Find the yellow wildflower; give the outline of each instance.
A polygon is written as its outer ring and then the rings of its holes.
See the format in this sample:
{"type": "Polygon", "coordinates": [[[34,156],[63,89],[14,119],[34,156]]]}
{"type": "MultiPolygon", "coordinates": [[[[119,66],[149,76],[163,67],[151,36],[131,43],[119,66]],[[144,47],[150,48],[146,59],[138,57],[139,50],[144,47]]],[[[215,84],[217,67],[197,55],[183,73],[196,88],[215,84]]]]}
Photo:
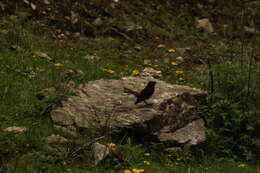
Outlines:
{"type": "Polygon", "coordinates": [[[170,53],[174,53],[175,51],[175,50],[171,48],[171,49],[166,50],[170,53]]]}
{"type": "Polygon", "coordinates": [[[108,73],[113,73],[116,72],[110,69],[105,69],[104,71],[108,73]]]}
{"type": "Polygon", "coordinates": [[[131,173],[131,171],[129,170],[124,170],[124,173],[131,173]]]}
{"type": "Polygon", "coordinates": [[[144,156],[151,156],[151,154],[149,153],[144,153],[144,156]]]}
{"type": "Polygon", "coordinates": [[[64,40],[59,40],[61,44],[62,42],[63,44],[64,40]]]}
{"type": "Polygon", "coordinates": [[[178,65],[178,63],[173,61],[172,60],[171,65],[178,65]]]}
{"type": "Polygon", "coordinates": [[[133,168],[132,171],[134,173],[140,173],[144,172],[144,169],[139,169],[133,168]]]}
{"type": "Polygon", "coordinates": [[[180,70],[176,70],[175,73],[179,75],[184,74],[184,71],[180,70]]]}
{"type": "Polygon", "coordinates": [[[144,169],[139,169],[139,173],[145,172],[144,171],[144,169]]]}
{"type": "Polygon", "coordinates": [[[150,165],[150,162],[146,160],[142,161],[145,163],[143,164],[150,165]]]}
{"type": "Polygon", "coordinates": [[[132,71],[133,76],[134,75],[136,75],[140,74],[140,71],[136,69],[132,71]]]}
{"type": "Polygon", "coordinates": [[[247,166],[245,163],[240,163],[238,166],[238,167],[243,168],[247,166]]]}
{"type": "Polygon", "coordinates": [[[108,143],[107,146],[110,147],[115,147],[117,145],[113,143],[108,143]]]}
{"type": "Polygon", "coordinates": [[[55,67],[59,67],[63,66],[63,64],[59,63],[54,64],[55,67]]]}
{"type": "Polygon", "coordinates": [[[139,173],[138,169],[134,168],[132,170],[133,173],[139,173]]]}

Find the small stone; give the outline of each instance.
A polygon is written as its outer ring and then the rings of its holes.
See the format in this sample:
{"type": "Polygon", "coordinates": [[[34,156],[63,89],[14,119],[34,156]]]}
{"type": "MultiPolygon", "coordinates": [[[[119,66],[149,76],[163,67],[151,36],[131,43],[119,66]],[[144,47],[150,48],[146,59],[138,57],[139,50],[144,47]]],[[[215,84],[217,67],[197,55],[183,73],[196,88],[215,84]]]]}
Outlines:
{"type": "Polygon", "coordinates": [[[72,90],[75,89],[76,85],[74,81],[70,80],[67,84],[66,87],[72,90]]]}
{"type": "Polygon", "coordinates": [[[144,59],[144,65],[151,65],[152,61],[149,59],[144,59]]]}
{"type": "Polygon", "coordinates": [[[74,37],[80,37],[81,33],[80,35],[80,32],[76,32],[72,35],[74,35],[74,37]]]}
{"type": "Polygon", "coordinates": [[[30,5],[32,9],[32,10],[36,10],[37,6],[33,3],[31,1],[30,5]]]}
{"type": "Polygon", "coordinates": [[[176,59],[176,61],[180,63],[184,62],[184,58],[180,56],[179,55],[176,59]]]}
{"type": "Polygon", "coordinates": [[[9,128],[4,129],[4,131],[9,132],[20,134],[21,134],[28,130],[26,127],[10,126],[12,127],[7,127],[9,128]]]}
{"type": "Polygon", "coordinates": [[[210,21],[208,20],[210,19],[205,18],[203,19],[197,20],[196,25],[197,28],[202,29],[210,33],[212,33],[214,30],[212,25],[210,21]]]}
{"type": "Polygon", "coordinates": [[[136,29],[135,28],[133,25],[128,25],[126,30],[128,31],[132,31],[136,29]]]}
{"type": "Polygon", "coordinates": [[[67,114],[68,113],[64,110],[60,109],[55,109],[57,110],[53,110],[51,113],[52,120],[56,123],[62,125],[72,125],[74,124],[74,120],[72,119],[71,115],[67,114]]]}
{"type": "Polygon", "coordinates": [[[96,165],[106,157],[109,153],[110,152],[109,147],[106,146],[97,142],[93,144],[92,145],[91,150],[93,154],[94,158],[95,165],[96,165]]]}
{"type": "Polygon", "coordinates": [[[65,34],[61,33],[62,34],[58,34],[57,37],[59,39],[65,39],[66,38],[65,34]]]}
{"type": "Polygon", "coordinates": [[[79,136],[79,135],[75,126],[64,126],[54,125],[54,128],[61,131],[61,132],[69,134],[75,137],[79,136]]]}
{"type": "Polygon", "coordinates": [[[19,46],[17,45],[11,45],[10,48],[11,50],[20,51],[23,49],[19,46]]]}
{"type": "Polygon", "coordinates": [[[50,4],[49,0],[43,0],[43,2],[45,5],[49,5],[50,4]]]}
{"type": "Polygon", "coordinates": [[[96,18],[93,22],[92,24],[95,26],[101,26],[103,24],[103,20],[102,22],[101,18],[96,18]]]}
{"type": "Polygon", "coordinates": [[[164,59],[163,57],[163,63],[168,64],[170,62],[170,58],[169,57],[165,57],[164,59]]]}
{"type": "Polygon", "coordinates": [[[188,52],[191,51],[191,48],[189,47],[185,48],[176,48],[176,51],[181,55],[183,55],[188,52]]]}
{"type": "Polygon", "coordinates": [[[54,87],[49,87],[51,88],[46,88],[41,90],[40,92],[36,94],[36,97],[40,100],[44,99],[46,96],[50,95],[55,94],[56,90],[54,87]]]}
{"type": "Polygon", "coordinates": [[[139,51],[143,49],[142,48],[141,46],[135,46],[135,50],[139,51]]]}
{"type": "Polygon", "coordinates": [[[169,147],[171,148],[166,148],[165,151],[172,153],[173,153],[181,149],[180,147],[169,147]]]}
{"type": "Polygon", "coordinates": [[[162,76],[161,71],[157,70],[156,70],[152,68],[147,67],[147,68],[144,69],[140,75],[143,76],[148,77],[149,76],[155,78],[162,78],[162,76]]]}
{"type": "Polygon", "coordinates": [[[53,60],[49,55],[48,57],[47,53],[41,52],[35,52],[34,54],[39,57],[42,58],[46,59],[47,60],[52,61],[53,60]]]}
{"type": "Polygon", "coordinates": [[[252,27],[244,26],[244,31],[250,34],[253,34],[258,33],[257,29],[252,27]]]}
{"type": "Polygon", "coordinates": [[[203,5],[201,4],[197,4],[198,9],[203,10],[203,5]]]}
{"type": "Polygon", "coordinates": [[[85,56],[81,58],[92,61],[96,60],[100,60],[102,58],[95,55],[85,55],[85,56]]]}
{"type": "Polygon", "coordinates": [[[24,3],[28,5],[31,3],[27,0],[23,0],[24,3]]]}
{"type": "Polygon", "coordinates": [[[82,37],[81,35],[78,39],[81,41],[87,40],[87,37],[82,35],[82,37]]]}
{"type": "Polygon", "coordinates": [[[66,78],[70,78],[75,76],[79,76],[85,74],[80,70],[68,69],[64,71],[64,75],[66,78]]]}
{"type": "Polygon", "coordinates": [[[208,0],[209,3],[215,3],[215,0],[208,0]]]}
{"type": "Polygon", "coordinates": [[[206,136],[205,129],[204,121],[202,119],[198,119],[198,120],[193,121],[190,123],[189,123],[184,127],[179,129],[174,132],[168,132],[168,127],[161,130],[161,132],[157,133],[158,135],[159,140],[163,142],[164,141],[175,141],[178,143],[182,144],[187,143],[193,145],[194,145],[198,144],[206,140],[206,136]]]}
{"type": "Polygon", "coordinates": [[[53,135],[44,138],[44,141],[49,144],[58,143],[66,143],[70,141],[62,136],[58,135],[51,134],[53,135]]]}
{"type": "Polygon", "coordinates": [[[165,48],[167,46],[164,44],[160,44],[156,47],[159,48],[165,48]]]}
{"type": "Polygon", "coordinates": [[[110,2],[110,8],[114,9],[116,7],[116,3],[112,2],[111,4],[110,2]]]}
{"type": "Polygon", "coordinates": [[[72,34],[68,31],[65,31],[65,35],[70,36],[72,34]]]}
{"type": "Polygon", "coordinates": [[[69,19],[72,24],[76,24],[78,21],[79,20],[78,16],[79,18],[78,14],[73,11],[71,11],[71,17],[70,15],[69,19]]]}

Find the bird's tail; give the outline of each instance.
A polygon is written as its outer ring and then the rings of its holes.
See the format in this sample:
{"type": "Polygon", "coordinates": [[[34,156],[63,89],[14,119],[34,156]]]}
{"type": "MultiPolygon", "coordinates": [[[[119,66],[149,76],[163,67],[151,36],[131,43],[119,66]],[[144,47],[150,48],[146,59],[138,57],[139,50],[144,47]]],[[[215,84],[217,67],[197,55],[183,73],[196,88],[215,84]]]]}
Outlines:
{"type": "Polygon", "coordinates": [[[124,92],[129,94],[133,94],[134,96],[139,97],[140,95],[140,93],[132,90],[128,88],[125,88],[124,86],[124,92]]]}

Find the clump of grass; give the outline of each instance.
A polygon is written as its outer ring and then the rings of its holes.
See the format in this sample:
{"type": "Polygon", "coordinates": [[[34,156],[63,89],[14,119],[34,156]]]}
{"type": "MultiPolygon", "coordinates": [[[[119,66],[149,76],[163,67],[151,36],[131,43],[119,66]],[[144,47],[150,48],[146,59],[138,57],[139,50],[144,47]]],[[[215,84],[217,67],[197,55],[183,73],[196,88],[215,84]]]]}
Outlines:
{"type": "Polygon", "coordinates": [[[8,45],[11,48],[18,50],[20,49],[27,50],[31,48],[32,48],[32,43],[30,35],[28,31],[22,27],[14,26],[13,28],[9,30],[7,34],[5,36],[6,41],[8,45]]]}
{"type": "Polygon", "coordinates": [[[208,128],[208,139],[206,145],[207,146],[206,151],[213,154],[216,157],[228,157],[238,159],[242,158],[247,160],[252,161],[260,157],[258,150],[260,146],[259,143],[259,136],[256,135],[260,125],[259,106],[260,93],[259,87],[260,81],[258,77],[260,74],[258,69],[260,67],[258,62],[252,63],[253,59],[249,57],[248,61],[244,61],[243,65],[238,57],[230,62],[228,56],[224,62],[223,57],[216,56],[221,59],[220,63],[212,64],[209,69],[201,68],[197,71],[197,78],[194,74],[194,78],[201,82],[200,87],[207,89],[209,91],[207,116],[206,117],[208,128]]]}

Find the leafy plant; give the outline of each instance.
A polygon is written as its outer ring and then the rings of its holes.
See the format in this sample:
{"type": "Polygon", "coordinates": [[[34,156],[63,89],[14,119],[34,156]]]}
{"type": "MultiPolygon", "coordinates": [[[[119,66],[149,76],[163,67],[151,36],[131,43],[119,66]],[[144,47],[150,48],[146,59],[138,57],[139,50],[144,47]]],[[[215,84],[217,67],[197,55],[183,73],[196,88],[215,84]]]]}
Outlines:
{"type": "Polygon", "coordinates": [[[259,71],[256,70],[258,66],[256,65],[253,71],[250,72],[253,80],[248,81],[248,72],[246,68],[241,68],[240,64],[227,62],[229,63],[214,66],[212,70],[214,75],[214,91],[208,98],[208,108],[206,117],[208,129],[207,151],[219,157],[232,157],[237,159],[240,158],[251,160],[255,158],[259,158],[259,152],[254,152],[256,148],[259,148],[258,144],[259,136],[255,137],[259,130],[260,121],[259,104],[260,93],[256,88],[260,81],[256,76],[259,76],[259,71]],[[250,82],[250,88],[248,88],[248,82],[250,82]]]}

